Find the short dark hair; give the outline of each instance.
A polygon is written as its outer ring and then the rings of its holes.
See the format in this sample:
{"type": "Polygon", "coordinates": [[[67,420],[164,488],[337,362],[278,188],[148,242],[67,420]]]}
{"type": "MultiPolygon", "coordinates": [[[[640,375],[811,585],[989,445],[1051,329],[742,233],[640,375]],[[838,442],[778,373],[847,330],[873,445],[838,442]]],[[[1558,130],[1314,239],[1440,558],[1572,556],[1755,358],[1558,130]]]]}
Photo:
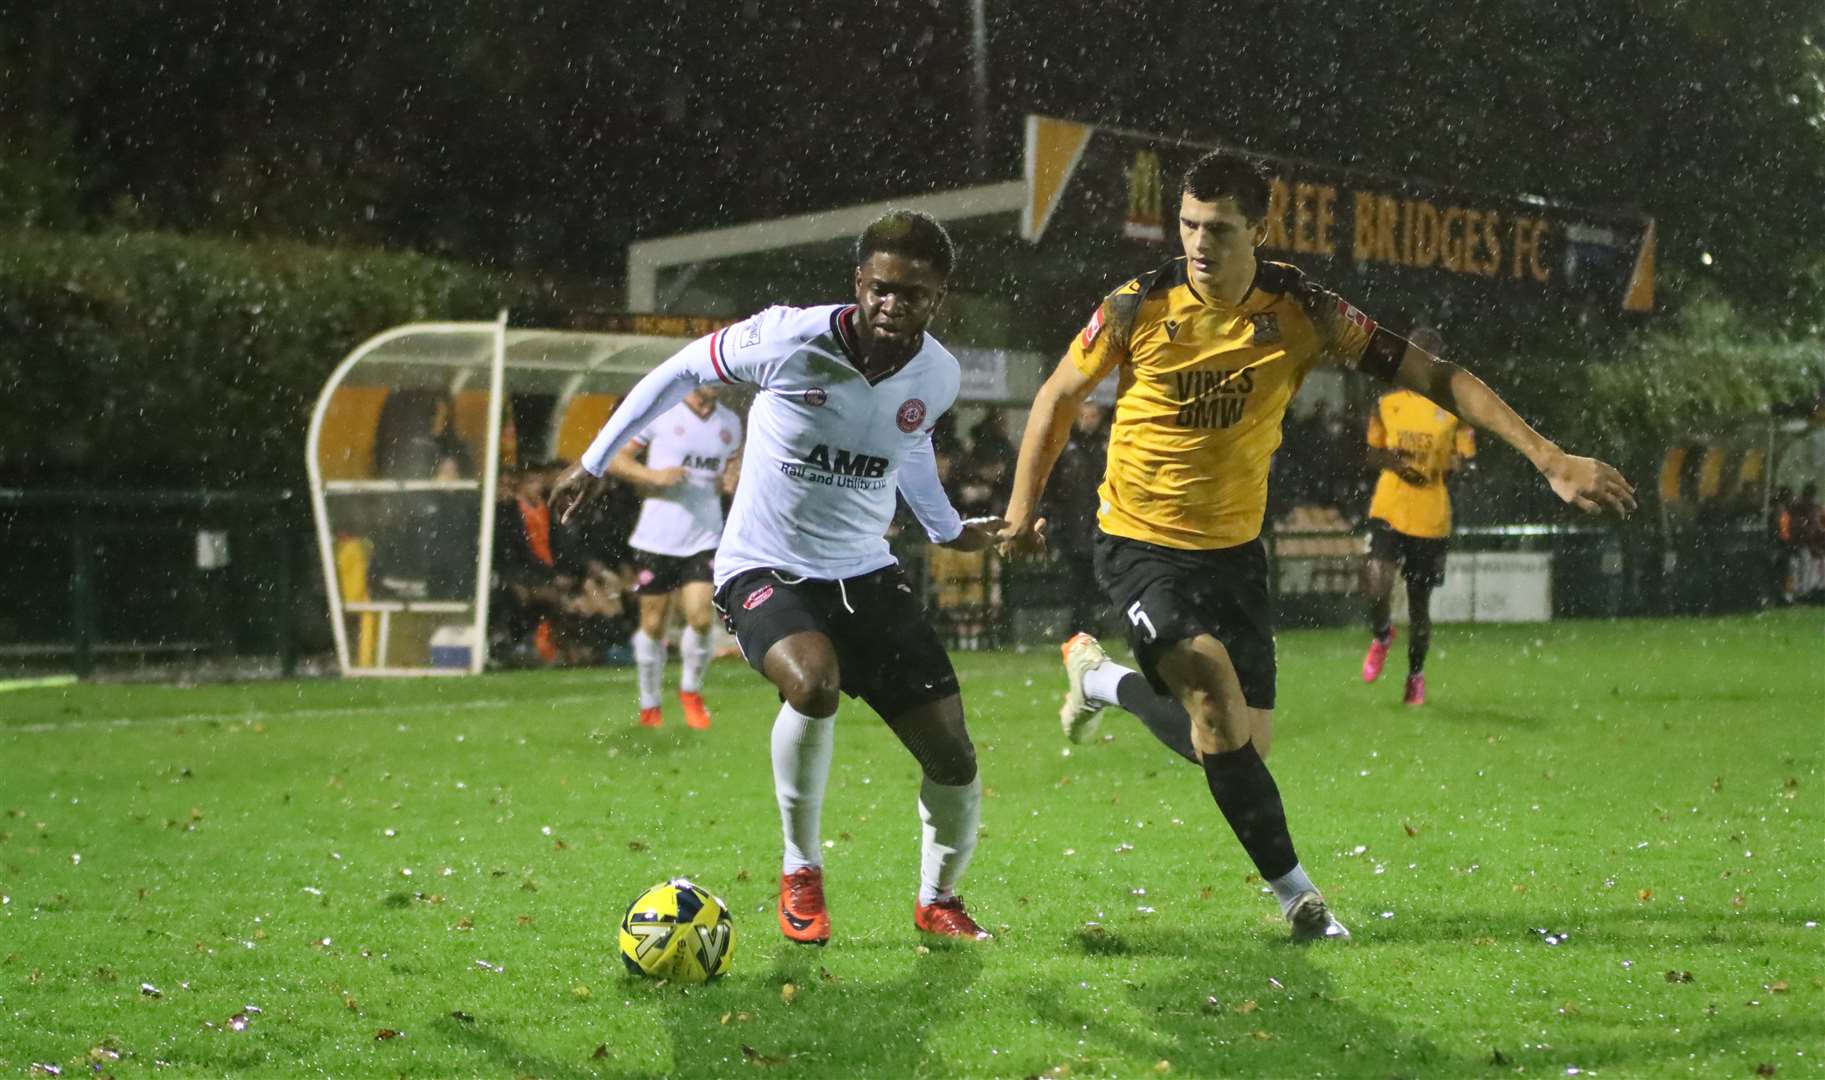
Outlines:
{"type": "Polygon", "coordinates": [[[1234,156],[1224,151],[1212,151],[1199,158],[1186,170],[1181,190],[1199,201],[1213,202],[1224,197],[1234,198],[1246,218],[1252,222],[1266,218],[1270,193],[1270,180],[1266,172],[1257,164],[1247,159],[1234,156]]]}
{"type": "Polygon", "coordinates": [[[855,255],[858,266],[874,254],[880,252],[926,261],[944,277],[948,277],[955,264],[955,247],[946,230],[935,218],[923,212],[909,209],[890,209],[866,227],[855,242],[855,255]]]}

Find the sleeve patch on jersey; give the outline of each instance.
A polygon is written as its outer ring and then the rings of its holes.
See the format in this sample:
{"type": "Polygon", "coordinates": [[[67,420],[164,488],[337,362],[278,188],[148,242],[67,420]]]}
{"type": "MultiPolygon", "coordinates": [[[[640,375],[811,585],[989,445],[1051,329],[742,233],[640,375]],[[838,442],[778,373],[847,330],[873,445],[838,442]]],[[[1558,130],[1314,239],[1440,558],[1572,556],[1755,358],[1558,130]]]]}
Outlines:
{"type": "Polygon", "coordinates": [[[1090,349],[1103,328],[1105,320],[1104,311],[1104,306],[1099,304],[1088,323],[1084,327],[1081,336],[1082,347],[1086,350],[1090,349]]]}
{"type": "Polygon", "coordinates": [[[1336,307],[1338,315],[1361,330],[1366,334],[1374,334],[1378,327],[1376,321],[1341,298],[1337,298],[1336,307]]]}
{"type": "Polygon", "coordinates": [[[1368,320],[1373,331],[1357,368],[1369,376],[1392,382],[1398,372],[1408,344],[1403,337],[1376,325],[1372,320],[1368,320]]]}
{"type": "Polygon", "coordinates": [[[748,321],[737,347],[744,349],[760,343],[761,337],[760,320],[758,316],[748,321]]]}

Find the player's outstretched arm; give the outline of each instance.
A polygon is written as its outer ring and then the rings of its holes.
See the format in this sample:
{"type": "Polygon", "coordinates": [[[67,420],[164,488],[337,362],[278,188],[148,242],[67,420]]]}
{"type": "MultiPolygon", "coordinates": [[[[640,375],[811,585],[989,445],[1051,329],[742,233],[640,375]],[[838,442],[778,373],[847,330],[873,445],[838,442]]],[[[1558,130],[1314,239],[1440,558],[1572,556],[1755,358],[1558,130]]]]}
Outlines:
{"type": "Polygon", "coordinates": [[[1409,343],[1395,375],[1395,382],[1427,397],[1477,429],[1490,431],[1528,458],[1562,500],[1588,513],[1610,512],[1625,516],[1636,508],[1633,488],[1617,469],[1597,459],[1571,455],[1537,432],[1482,380],[1453,362],[1444,361],[1409,343]]]}
{"type": "Polygon", "coordinates": [[[1019,450],[1002,539],[1004,555],[1043,552],[1045,519],[1035,516],[1051,473],[1068,440],[1075,412],[1101,379],[1085,375],[1067,355],[1039,389],[1029,413],[1019,450]]]}
{"type": "Polygon", "coordinates": [[[1000,543],[1008,524],[1004,519],[990,516],[966,519],[962,522],[962,530],[955,539],[939,544],[944,547],[965,552],[979,551],[1000,543]]]}
{"type": "Polygon", "coordinates": [[[639,461],[637,456],[639,448],[635,442],[629,441],[621,446],[609,462],[606,469],[607,474],[648,491],[661,491],[683,483],[689,474],[683,467],[656,468],[639,461]]]}
{"type": "Polygon", "coordinates": [[[636,434],[686,397],[692,389],[706,380],[703,372],[710,369],[709,336],[688,345],[641,378],[611,415],[580,460],[554,484],[547,502],[562,523],[567,523],[576,508],[600,489],[595,480],[603,475],[611,458],[636,434]]]}
{"type": "Polygon", "coordinates": [[[965,551],[979,550],[997,541],[1005,523],[997,518],[962,519],[944,490],[937,472],[935,453],[928,434],[906,456],[896,473],[896,488],[925,530],[930,541],[944,547],[965,551]]]}
{"type": "Polygon", "coordinates": [[[1365,462],[1372,468],[1395,473],[1400,479],[1414,486],[1426,486],[1427,480],[1425,474],[1413,466],[1397,451],[1388,448],[1370,446],[1365,451],[1365,462]]]}
{"type": "Polygon", "coordinates": [[[739,447],[726,461],[719,482],[719,487],[722,494],[731,496],[735,494],[738,486],[743,452],[739,447]]]}

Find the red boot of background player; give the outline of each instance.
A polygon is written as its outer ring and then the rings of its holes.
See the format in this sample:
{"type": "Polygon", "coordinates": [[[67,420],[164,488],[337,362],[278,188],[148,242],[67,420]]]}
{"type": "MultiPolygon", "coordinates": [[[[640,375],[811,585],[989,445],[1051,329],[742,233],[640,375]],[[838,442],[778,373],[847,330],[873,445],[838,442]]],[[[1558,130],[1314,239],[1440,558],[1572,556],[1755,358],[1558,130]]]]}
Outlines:
{"type": "Polygon", "coordinates": [[[1361,676],[1364,683],[1371,683],[1377,680],[1382,672],[1390,647],[1395,637],[1395,632],[1391,627],[1385,638],[1373,637],[1363,662],[1361,676]]]}
{"type": "Polygon", "coordinates": [[[686,724],[694,730],[706,730],[711,726],[712,718],[704,703],[701,693],[690,691],[679,691],[679,699],[684,712],[686,724]]]}

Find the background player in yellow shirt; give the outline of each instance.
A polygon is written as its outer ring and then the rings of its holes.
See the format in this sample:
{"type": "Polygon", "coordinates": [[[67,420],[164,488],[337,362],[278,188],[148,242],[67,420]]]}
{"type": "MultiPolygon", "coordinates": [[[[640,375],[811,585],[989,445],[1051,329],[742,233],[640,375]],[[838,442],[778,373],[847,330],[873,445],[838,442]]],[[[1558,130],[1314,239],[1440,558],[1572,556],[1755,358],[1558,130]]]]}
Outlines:
{"type": "MultiPolygon", "coordinates": [[[[1431,639],[1430,596],[1444,581],[1452,502],[1445,482],[1475,452],[1474,431],[1452,414],[1412,390],[1400,389],[1381,396],[1369,420],[1367,462],[1381,469],[1368,513],[1368,555],[1363,568],[1363,589],[1368,605],[1372,639],[1362,666],[1362,680],[1373,683],[1380,675],[1395,633],[1390,621],[1390,592],[1397,563],[1406,582],[1409,615],[1408,672],[1403,694],[1404,703],[1417,707],[1425,702],[1424,664],[1431,639]]],[[[1410,342],[1436,356],[1444,345],[1437,331],[1423,326],[1410,333],[1410,342]]]]}
{"type": "Polygon", "coordinates": [[[1217,806],[1277,899],[1297,941],[1349,937],[1298,862],[1278,788],[1262,759],[1271,745],[1276,668],[1265,551],[1260,539],[1271,456],[1279,444],[1286,407],[1308,372],[1321,363],[1342,365],[1415,390],[1523,452],[1564,500],[1588,511],[1633,509],[1632,489],[1616,470],[1596,460],[1568,455],[1529,426],[1477,377],[1407,342],[1288,265],[1257,258],[1267,228],[1268,178],[1248,162],[1210,153],[1190,166],[1182,187],[1177,217],[1184,256],[1126,283],[1104,299],[1035,398],[1020,449],[1004,535],[1004,551],[1033,552],[1044,548],[1044,522],[1036,511],[1079,404],[1106,375],[1119,371],[1118,394],[1098,512],[1096,577],[1128,626],[1139,673],[1110,662],[1094,638],[1080,633],[1064,647],[1069,686],[1061,719],[1073,740],[1088,736],[1102,707],[1116,703],[1139,716],[1163,742],[1202,767],[1217,806]]]}

